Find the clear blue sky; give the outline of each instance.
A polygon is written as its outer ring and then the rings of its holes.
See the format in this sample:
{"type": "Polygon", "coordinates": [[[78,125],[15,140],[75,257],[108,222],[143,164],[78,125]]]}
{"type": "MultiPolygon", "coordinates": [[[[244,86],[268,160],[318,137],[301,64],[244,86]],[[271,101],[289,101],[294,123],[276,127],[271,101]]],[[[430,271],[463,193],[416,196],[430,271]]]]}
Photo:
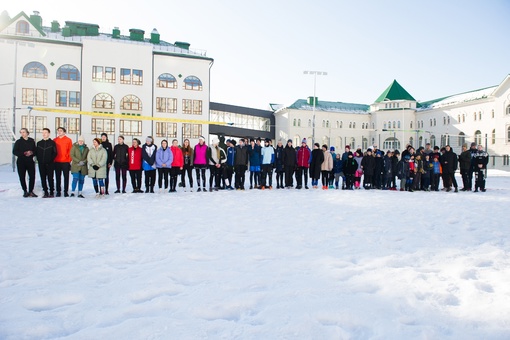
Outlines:
{"type": "Polygon", "coordinates": [[[33,10],[40,10],[44,25],[49,26],[52,20],[58,20],[63,25],[66,20],[96,23],[102,32],[110,32],[114,26],[120,27],[123,35],[131,28],[145,29],[147,37],[155,27],[164,41],[188,41],[192,48],[206,50],[208,56],[216,60],[212,69],[211,101],[265,109],[269,103],[291,104],[295,100],[313,95],[313,78],[302,74],[304,70],[328,71],[328,76],[317,78],[317,96],[323,100],[371,104],[395,78],[418,100],[423,101],[499,84],[510,72],[510,0],[420,1],[381,1],[377,0],[343,1],[263,0],[248,2],[235,0],[153,1],[84,1],[78,2],[25,0],[2,5],[12,18],[21,11],[31,14],[33,10]]]}

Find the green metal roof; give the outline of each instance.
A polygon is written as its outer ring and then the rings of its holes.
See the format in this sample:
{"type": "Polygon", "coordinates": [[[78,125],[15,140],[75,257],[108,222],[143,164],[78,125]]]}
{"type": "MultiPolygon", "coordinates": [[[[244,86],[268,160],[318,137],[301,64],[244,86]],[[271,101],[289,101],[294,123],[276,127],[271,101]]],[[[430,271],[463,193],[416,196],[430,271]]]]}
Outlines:
{"type": "MultiPolygon", "coordinates": [[[[339,112],[362,113],[369,113],[370,109],[370,105],[339,102],[322,101],[318,100],[314,110],[321,111],[339,112]]],[[[310,105],[307,100],[303,99],[299,99],[287,108],[291,109],[304,110],[312,110],[314,105],[310,105]]]]}
{"type": "Polygon", "coordinates": [[[375,102],[377,103],[385,101],[400,100],[405,100],[416,101],[395,79],[384,92],[379,96],[375,102]]]}
{"type": "Polygon", "coordinates": [[[42,27],[40,27],[31,20],[29,16],[27,16],[23,11],[11,19],[6,23],[5,23],[4,27],[0,27],[0,30],[2,30],[18,20],[20,17],[24,17],[42,36],[46,36],[46,35],[42,29],[42,27]]]}
{"type": "Polygon", "coordinates": [[[497,88],[497,84],[496,86],[492,86],[470,91],[444,97],[418,103],[423,110],[432,108],[436,104],[441,104],[444,106],[450,105],[477,100],[484,99],[497,88]]]}

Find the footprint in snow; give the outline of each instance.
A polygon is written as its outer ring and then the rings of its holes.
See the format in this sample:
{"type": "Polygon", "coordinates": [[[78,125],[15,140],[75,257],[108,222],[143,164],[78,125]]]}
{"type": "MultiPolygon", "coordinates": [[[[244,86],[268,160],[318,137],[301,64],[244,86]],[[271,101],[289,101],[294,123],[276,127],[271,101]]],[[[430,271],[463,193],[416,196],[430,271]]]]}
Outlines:
{"type": "Polygon", "coordinates": [[[61,295],[42,296],[29,299],[24,302],[23,306],[27,309],[32,311],[39,312],[56,309],[57,308],[73,305],[80,303],[83,299],[82,295],[72,294],[65,294],[61,295]]]}

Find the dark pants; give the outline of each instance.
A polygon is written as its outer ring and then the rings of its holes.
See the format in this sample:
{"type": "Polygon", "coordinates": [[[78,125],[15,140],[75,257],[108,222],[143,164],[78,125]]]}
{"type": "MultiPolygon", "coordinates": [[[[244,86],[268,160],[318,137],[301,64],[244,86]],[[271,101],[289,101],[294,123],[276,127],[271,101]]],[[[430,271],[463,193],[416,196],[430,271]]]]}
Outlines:
{"type": "Polygon", "coordinates": [[[485,182],[484,169],[479,169],[479,170],[475,172],[475,190],[481,189],[482,191],[485,190],[485,182]]]}
{"type": "Polygon", "coordinates": [[[284,170],[285,172],[285,187],[292,187],[293,185],[293,181],[294,167],[290,166],[285,166],[284,170]]]}
{"type": "Polygon", "coordinates": [[[413,190],[420,190],[421,186],[421,172],[417,172],[414,177],[413,182],[413,190]]]}
{"type": "Polygon", "coordinates": [[[42,187],[44,192],[47,193],[48,189],[52,195],[54,191],[54,163],[39,163],[39,172],[41,180],[42,187]]]}
{"type": "Polygon", "coordinates": [[[450,188],[453,185],[454,188],[458,188],[458,186],[457,182],[455,178],[455,172],[451,173],[444,174],[444,185],[446,188],[450,188]]]}
{"type": "MultiPolygon", "coordinates": [[[[170,170],[170,190],[175,191],[176,189],[178,179],[178,175],[182,172],[181,171],[180,167],[171,167],[170,170]]],[[[166,190],[166,185],[165,188],[166,190]]]]}
{"type": "Polygon", "coordinates": [[[372,187],[372,183],[373,175],[369,175],[365,173],[364,175],[363,186],[366,189],[370,189],[372,187]]]}
{"type": "Polygon", "coordinates": [[[192,168],[192,166],[191,165],[184,165],[184,166],[181,173],[181,178],[182,186],[185,187],[186,187],[185,182],[186,173],[188,175],[189,185],[190,183],[190,188],[193,188],[192,168]]]}
{"type": "Polygon", "coordinates": [[[159,168],[157,169],[158,173],[158,186],[160,190],[162,187],[163,181],[164,183],[164,189],[168,189],[168,177],[170,172],[170,168],[159,168]]]}
{"type": "Polygon", "coordinates": [[[202,186],[205,190],[206,186],[206,171],[207,165],[196,165],[195,168],[197,181],[197,185],[200,189],[201,183],[201,176],[202,178],[202,186]]]}
{"type": "Polygon", "coordinates": [[[142,179],[142,170],[130,170],[129,173],[130,173],[132,188],[133,186],[133,190],[139,190],[141,189],[142,179]]]}
{"type": "Polygon", "coordinates": [[[439,174],[431,174],[431,190],[436,191],[440,190],[439,189],[439,183],[441,175],[439,174]]]}
{"type": "Polygon", "coordinates": [[[322,179],[322,186],[328,186],[329,181],[329,177],[330,171],[321,171],[322,179]]]}
{"type": "Polygon", "coordinates": [[[471,179],[469,173],[469,169],[461,169],[460,172],[462,177],[463,185],[463,189],[471,189],[472,187],[471,179]]]}
{"type": "Polygon", "coordinates": [[[59,193],[62,191],[61,180],[62,174],[64,178],[64,192],[67,193],[69,188],[70,167],[70,163],[61,162],[57,162],[53,164],[55,165],[56,189],[57,193],[59,193]]]}
{"type": "Polygon", "coordinates": [[[353,188],[354,180],[354,174],[349,174],[345,173],[345,185],[346,189],[350,189],[349,190],[353,188]]]}
{"type": "Polygon", "coordinates": [[[281,171],[276,171],[276,175],[277,187],[284,187],[284,172],[283,170],[281,171]]]}
{"type": "Polygon", "coordinates": [[[106,177],[104,181],[105,187],[105,194],[108,194],[109,182],[109,180],[110,166],[112,166],[107,164],[106,169],[106,177]]]}
{"type": "Polygon", "coordinates": [[[261,186],[271,186],[272,188],[272,178],[273,168],[272,164],[263,164],[262,167],[262,175],[260,183],[261,181],[261,186]]]}
{"type": "Polygon", "coordinates": [[[232,187],[232,179],[234,171],[234,169],[232,166],[226,165],[224,169],[223,170],[224,173],[223,174],[224,180],[225,178],[226,185],[232,187]]]}
{"type": "Polygon", "coordinates": [[[33,161],[29,162],[23,162],[17,161],[17,167],[20,183],[23,190],[23,191],[28,192],[33,192],[33,190],[35,186],[35,164],[33,161]],[[27,190],[26,177],[27,173],[28,173],[29,181],[28,189],[27,190]]]}
{"type": "Polygon", "coordinates": [[[236,165],[235,168],[235,188],[238,189],[244,189],[245,179],[245,175],[247,168],[247,166],[243,165],[236,165]]]}
{"type": "Polygon", "coordinates": [[[154,189],[156,178],[156,171],[155,169],[153,170],[144,170],[145,180],[145,186],[146,192],[151,191],[151,193],[154,189]]]}
{"type": "Polygon", "coordinates": [[[122,190],[125,191],[127,179],[127,169],[118,167],[115,167],[116,180],[116,184],[117,190],[120,190],[121,184],[121,177],[122,179],[122,190]]]}
{"type": "Polygon", "coordinates": [[[209,165],[210,172],[209,185],[210,189],[214,188],[218,188],[219,190],[220,185],[222,170],[222,169],[220,166],[219,168],[214,165],[209,165]],[[214,187],[213,185],[214,182],[214,187]]]}
{"type": "Polygon", "coordinates": [[[304,176],[304,185],[307,186],[308,182],[308,168],[304,167],[297,167],[296,172],[296,182],[298,187],[301,187],[303,183],[302,177],[304,176]]]}

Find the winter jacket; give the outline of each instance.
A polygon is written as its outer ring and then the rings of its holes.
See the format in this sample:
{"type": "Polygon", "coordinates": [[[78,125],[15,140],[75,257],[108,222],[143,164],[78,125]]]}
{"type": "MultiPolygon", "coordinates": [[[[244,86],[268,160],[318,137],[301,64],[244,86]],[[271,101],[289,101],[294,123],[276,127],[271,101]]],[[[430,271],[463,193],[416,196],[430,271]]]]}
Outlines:
{"type": "Polygon", "coordinates": [[[409,178],[410,173],[409,162],[407,162],[402,159],[402,160],[399,161],[397,165],[397,175],[398,179],[405,179],[409,178]]]}
{"type": "Polygon", "coordinates": [[[383,159],[384,165],[383,169],[384,167],[383,173],[384,173],[386,177],[392,177],[393,175],[393,170],[392,157],[390,157],[386,155],[383,159]]]}
{"type": "Polygon", "coordinates": [[[39,164],[48,164],[53,163],[57,153],[55,142],[50,138],[46,139],[48,140],[40,140],[37,144],[37,149],[36,154],[37,160],[39,164]]]}
{"type": "Polygon", "coordinates": [[[363,157],[361,156],[356,156],[354,157],[353,157],[356,161],[358,165],[358,169],[356,169],[361,171],[363,170],[361,166],[362,161],[363,157]]]}
{"type": "Polygon", "coordinates": [[[261,153],[262,147],[256,144],[252,147],[250,144],[247,148],[248,148],[250,166],[260,166],[262,163],[262,155],[261,153]]]}
{"type": "Polygon", "coordinates": [[[423,171],[424,169],[423,177],[427,178],[430,177],[433,167],[433,162],[429,160],[424,160],[423,163],[423,171]]]}
{"type": "Polygon", "coordinates": [[[423,160],[421,159],[415,159],[414,163],[415,165],[415,173],[424,173],[424,167],[423,160]]]}
{"type": "Polygon", "coordinates": [[[21,137],[15,143],[13,149],[13,154],[18,157],[17,159],[17,163],[22,164],[34,164],[34,159],[36,152],[36,146],[35,142],[33,138],[29,137],[25,140],[25,139],[21,137]]]}
{"type": "Polygon", "coordinates": [[[223,149],[218,145],[214,146],[209,147],[207,151],[207,157],[209,166],[210,165],[223,164],[226,160],[226,155],[223,149]]]}
{"type": "Polygon", "coordinates": [[[194,153],[193,152],[193,148],[189,147],[187,147],[187,148],[183,146],[181,149],[184,161],[184,165],[189,166],[193,166],[193,157],[194,153]]]}
{"type": "Polygon", "coordinates": [[[261,152],[262,156],[262,164],[274,164],[274,155],[275,151],[273,147],[271,146],[266,146],[268,147],[263,147],[261,152]]]}
{"type": "Polygon", "coordinates": [[[62,136],[64,137],[55,137],[54,141],[56,145],[57,154],[54,160],[55,163],[70,163],[71,161],[70,152],[73,144],[70,138],[66,136],[62,136]]]}
{"type": "Polygon", "coordinates": [[[117,168],[123,169],[127,169],[128,167],[128,153],[129,149],[128,145],[124,144],[116,144],[113,150],[113,156],[114,166],[117,168]]]}
{"type": "Polygon", "coordinates": [[[353,158],[347,158],[347,159],[344,164],[343,169],[344,174],[347,174],[354,175],[358,168],[358,164],[356,160],[353,158]]]}
{"type": "Polygon", "coordinates": [[[183,168],[184,164],[184,159],[183,154],[181,148],[172,145],[170,148],[171,151],[173,155],[173,160],[171,164],[172,167],[176,167],[183,168]]]}
{"type": "Polygon", "coordinates": [[[248,162],[248,149],[246,145],[242,146],[241,145],[237,145],[235,151],[234,162],[236,166],[247,166],[248,162]]]}
{"type": "Polygon", "coordinates": [[[384,160],[382,156],[377,156],[374,158],[375,162],[375,166],[374,175],[382,175],[384,171],[384,160]]]}
{"type": "Polygon", "coordinates": [[[471,164],[472,156],[470,151],[468,149],[460,154],[458,158],[459,158],[460,170],[468,170],[471,168],[471,164]]]}
{"type": "Polygon", "coordinates": [[[100,144],[97,149],[93,147],[89,149],[87,158],[88,168],[88,173],[89,177],[93,178],[102,179],[106,178],[107,170],[107,153],[105,149],[100,144]],[[96,166],[100,168],[96,171],[93,167],[96,166]]]}
{"type": "Polygon", "coordinates": [[[142,147],[142,167],[144,171],[148,171],[155,170],[156,168],[156,160],[157,146],[153,144],[147,145],[149,144],[144,144],[142,147]]]}
{"type": "Polygon", "coordinates": [[[368,175],[374,175],[375,169],[375,160],[373,156],[365,155],[367,156],[364,156],[361,162],[362,169],[365,174],[368,175]]]}
{"type": "Polygon", "coordinates": [[[133,148],[135,147],[130,147],[128,150],[128,168],[131,172],[132,171],[142,170],[142,148],[138,146],[139,147],[133,148]]]}
{"type": "Polygon", "coordinates": [[[333,168],[333,159],[331,154],[330,151],[326,150],[327,151],[323,151],[323,157],[324,159],[321,165],[321,171],[331,171],[333,168]]]}
{"type": "Polygon", "coordinates": [[[440,162],[439,161],[437,162],[432,162],[432,173],[437,175],[438,174],[442,174],[442,171],[440,162]]]}
{"type": "Polygon", "coordinates": [[[343,167],[344,163],[341,159],[341,157],[337,158],[335,157],[333,161],[333,170],[335,174],[337,174],[343,172],[343,167]]]}
{"type": "Polygon", "coordinates": [[[72,159],[71,168],[71,173],[80,173],[83,175],[88,175],[88,166],[87,162],[89,150],[89,148],[84,144],[80,146],[78,142],[76,142],[71,149],[71,153],[70,154],[72,159]],[[79,162],[83,162],[82,166],[79,162]]]}
{"type": "Polygon", "coordinates": [[[449,152],[445,152],[443,156],[440,159],[444,175],[445,174],[449,174],[454,173],[457,169],[457,165],[458,161],[457,156],[451,149],[449,152]]]}
{"type": "Polygon", "coordinates": [[[113,161],[113,149],[112,145],[109,141],[108,138],[107,140],[102,142],[101,144],[107,153],[107,165],[112,165],[113,161]]]}
{"type": "Polygon", "coordinates": [[[275,167],[277,172],[282,172],[283,170],[283,155],[284,149],[283,145],[281,146],[277,146],[275,150],[275,167]]]}
{"type": "Polygon", "coordinates": [[[306,168],[310,167],[310,164],[312,160],[312,152],[307,146],[305,147],[301,147],[297,148],[297,166],[300,167],[306,167],[306,168]]]}
{"type": "Polygon", "coordinates": [[[202,146],[199,142],[199,144],[195,145],[194,149],[193,158],[193,164],[196,165],[206,165],[208,164],[207,159],[207,152],[208,146],[204,143],[202,146]]]}
{"type": "Polygon", "coordinates": [[[314,179],[316,179],[320,178],[321,171],[321,167],[324,160],[324,154],[322,150],[320,149],[314,149],[312,152],[311,156],[310,171],[310,177],[314,179]]]}
{"type": "Polygon", "coordinates": [[[161,147],[157,149],[156,154],[156,168],[170,168],[173,161],[173,154],[169,147],[165,149],[162,148],[164,147],[161,147]],[[162,165],[165,164],[164,166],[162,165]]]}
{"type": "Polygon", "coordinates": [[[284,168],[289,168],[289,167],[293,169],[296,165],[296,152],[294,148],[294,147],[286,145],[283,151],[283,155],[282,160],[284,168]]]}
{"type": "Polygon", "coordinates": [[[399,161],[398,156],[394,155],[391,158],[392,169],[392,173],[394,176],[397,172],[397,166],[399,161]]]}
{"type": "Polygon", "coordinates": [[[477,151],[477,152],[474,156],[474,160],[475,170],[484,169],[486,169],[488,163],[489,157],[488,153],[484,151],[477,151]]]}
{"type": "Polygon", "coordinates": [[[227,150],[227,156],[226,165],[230,167],[233,167],[235,164],[235,156],[236,148],[234,147],[228,147],[227,150]]]}

